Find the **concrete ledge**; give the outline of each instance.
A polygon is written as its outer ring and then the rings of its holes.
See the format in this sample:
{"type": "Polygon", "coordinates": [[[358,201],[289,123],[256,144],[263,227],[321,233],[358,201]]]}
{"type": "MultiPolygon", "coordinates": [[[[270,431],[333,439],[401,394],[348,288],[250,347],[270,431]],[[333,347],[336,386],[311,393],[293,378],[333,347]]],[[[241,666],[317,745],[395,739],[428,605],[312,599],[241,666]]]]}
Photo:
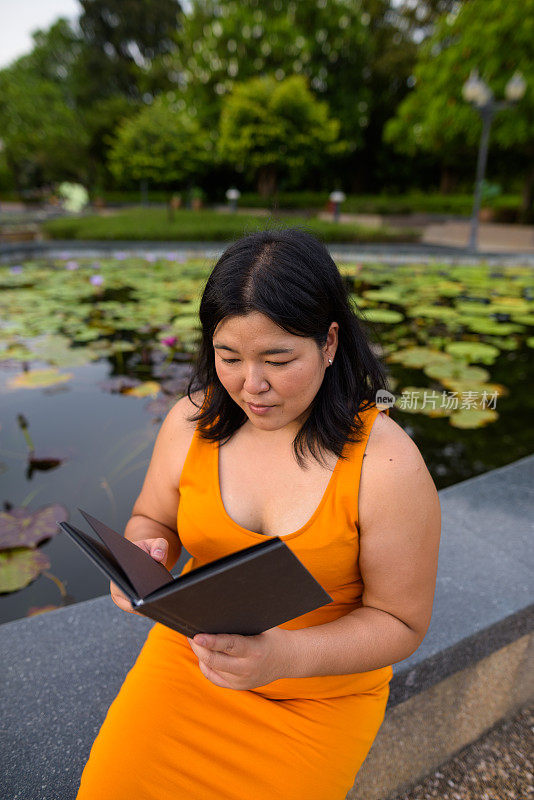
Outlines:
{"type": "Polygon", "coordinates": [[[534,694],[534,634],[526,635],[468,667],[388,710],[383,724],[367,758],[357,776],[354,787],[347,796],[347,800],[384,800],[408,790],[449,760],[501,720],[523,707],[534,694]]]}
{"type": "MultiPolygon", "coordinates": [[[[532,542],[534,479],[534,455],[440,491],[443,527],[433,619],[422,646],[408,659],[393,666],[394,674],[385,720],[347,800],[382,800],[414,783],[533,696],[533,553],[532,542]]],[[[81,773],[105,714],[133,663],[153,623],[136,615],[123,614],[107,596],[0,626],[0,649],[4,657],[0,696],[2,715],[0,735],[0,795],[7,800],[69,800],[75,798],[81,773]]]]}
{"type": "MultiPolygon", "coordinates": [[[[468,265],[477,265],[482,262],[493,265],[534,265],[534,251],[525,252],[512,248],[508,251],[497,252],[486,249],[479,249],[476,254],[468,252],[466,248],[453,245],[417,242],[413,243],[331,243],[325,243],[333,258],[343,260],[373,261],[378,260],[394,265],[400,263],[424,263],[434,260],[444,263],[468,265]]],[[[0,242],[0,264],[31,258],[49,257],[56,258],[66,251],[73,257],[97,257],[105,254],[110,256],[119,251],[134,254],[176,252],[188,256],[205,258],[211,260],[219,257],[230,242],[177,241],[74,240],[38,240],[23,242],[0,242]]]]}

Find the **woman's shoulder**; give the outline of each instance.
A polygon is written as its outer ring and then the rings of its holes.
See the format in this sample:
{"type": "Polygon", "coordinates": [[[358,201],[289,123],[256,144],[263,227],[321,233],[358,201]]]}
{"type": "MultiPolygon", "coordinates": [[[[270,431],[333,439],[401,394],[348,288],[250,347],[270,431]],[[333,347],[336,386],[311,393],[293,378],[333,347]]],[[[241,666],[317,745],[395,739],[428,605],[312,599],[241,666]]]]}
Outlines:
{"type": "Polygon", "coordinates": [[[383,515],[392,513],[395,517],[406,504],[416,504],[419,511],[433,513],[433,509],[439,506],[436,487],[422,455],[416,444],[400,425],[384,413],[380,413],[376,417],[369,436],[361,471],[359,493],[359,519],[363,530],[369,530],[374,520],[379,519],[383,525],[383,515]]]}
{"type": "Polygon", "coordinates": [[[366,467],[371,468],[384,476],[383,470],[390,465],[394,464],[401,468],[408,467],[426,466],[422,454],[414,441],[398,423],[384,412],[380,412],[377,416],[371,428],[364,456],[366,460],[366,467]]]}
{"type": "Polygon", "coordinates": [[[176,451],[181,452],[185,458],[195,432],[197,421],[190,418],[197,414],[202,405],[204,393],[200,391],[192,393],[190,399],[187,394],[180,398],[171,408],[167,414],[161,429],[161,434],[168,444],[168,453],[171,458],[176,458],[176,451]]]}

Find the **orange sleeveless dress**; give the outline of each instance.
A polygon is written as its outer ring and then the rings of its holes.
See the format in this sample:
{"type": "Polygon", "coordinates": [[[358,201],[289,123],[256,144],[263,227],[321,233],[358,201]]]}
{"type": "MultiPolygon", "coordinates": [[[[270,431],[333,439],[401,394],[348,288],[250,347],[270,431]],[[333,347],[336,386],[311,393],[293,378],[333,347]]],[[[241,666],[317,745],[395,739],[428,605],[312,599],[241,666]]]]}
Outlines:
{"type": "MultiPolygon", "coordinates": [[[[95,740],[83,772],[76,800],[270,800],[344,800],[383,722],[393,666],[356,674],[280,679],[252,690],[235,690],[216,686],[200,672],[198,661],[185,636],[156,622],[111,706],[95,740]]],[[[327,623],[361,606],[363,586],[358,567],[358,492],[362,461],[369,433],[379,411],[374,406],[359,413],[366,426],[362,443],[344,445],[349,461],[338,460],[323,497],[311,518],[296,532],[281,537],[333,598],[331,603],[283,624],[282,628],[295,629],[327,623]]],[[[191,556],[180,574],[265,539],[264,535],[242,528],[227,515],[221,498],[218,471],[218,444],[200,439],[196,429],[183,467],[177,520],[180,539],[191,556]]]]}

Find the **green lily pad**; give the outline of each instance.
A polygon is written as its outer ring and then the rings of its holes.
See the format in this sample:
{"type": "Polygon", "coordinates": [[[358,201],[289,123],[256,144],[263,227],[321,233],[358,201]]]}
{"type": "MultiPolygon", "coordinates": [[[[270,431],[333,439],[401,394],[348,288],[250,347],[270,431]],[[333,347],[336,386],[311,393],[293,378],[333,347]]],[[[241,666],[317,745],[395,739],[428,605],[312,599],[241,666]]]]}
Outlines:
{"type": "Polygon", "coordinates": [[[447,306],[429,305],[421,305],[419,306],[413,306],[406,309],[406,314],[411,317],[426,317],[443,321],[454,320],[458,318],[458,313],[456,309],[447,306]]]}
{"type": "Polygon", "coordinates": [[[462,402],[467,398],[473,398],[480,395],[480,402],[489,402],[489,398],[493,396],[498,397],[503,396],[507,396],[509,392],[508,388],[501,384],[486,382],[465,381],[453,379],[443,379],[441,382],[446,389],[457,393],[463,396],[459,398],[462,402]]]}
{"type": "Polygon", "coordinates": [[[47,387],[70,380],[75,376],[71,373],[61,373],[56,369],[36,369],[26,372],[22,372],[11,378],[7,381],[7,385],[11,388],[15,389],[24,388],[29,389],[47,387]]]}
{"type": "Polygon", "coordinates": [[[393,288],[383,287],[385,288],[374,290],[367,290],[363,292],[363,297],[370,300],[395,304],[401,299],[401,292],[393,288]]]}
{"type": "Polygon", "coordinates": [[[136,346],[132,342],[121,340],[113,340],[110,344],[110,353],[125,352],[130,352],[136,350],[136,346]]]}
{"type": "Polygon", "coordinates": [[[454,305],[459,314],[469,317],[473,316],[490,317],[496,312],[491,303],[484,303],[464,301],[459,301],[454,305]]]}
{"type": "Polygon", "coordinates": [[[355,294],[350,294],[349,298],[351,306],[356,313],[357,313],[359,309],[364,308],[371,306],[371,301],[369,301],[362,296],[355,294]]]}
{"type": "Polygon", "coordinates": [[[23,362],[29,362],[35,359],[35,357],[31,350],[22,344],[12,344],[2,348],[0,352],[0,361],[7,361],[7,360],[23,362]]]}
{"type": "Polygon", "coordinates": [[[371,308],[362,313],[362,320],[373,323],[394,323],[402,321],[403,315],[395,310],[383,308],[371,308]]]}
{"type": "Polygon", "coordinates": [[[534,314],[525,314],[523,315],[512,315],[512,320],[517,323],[528,326],[534,326],[534,314]]]}
{"type": "Polygon", "coordinates": [[[467,366],[465,362],[453,361],[426,365],[423,369],[425,374],[434,379],[441,381],[445,379],[456,379],[460,381],[467,381],[480,382],[488,380],[490,376],[488,371],[480,367],[467,366]]]}
{"type": "Polygon", "coordinates": [[[520,344],[520,340],[517,338],[512,336],[504,337],[490,336],[485,337],[485,342],[492,345],[496,347],[500,350],[505,350],[509,351],[514,350],[519,348],[520,344]]]}
{"type": "Polygon", "coordinates": [[[43,340],[32,343],[32,349],[39,360],[50,362],[59,367],[70,367],[82,365],[91,361],[93,357],[92,352],[83,347],[71,348],[69,340],[64,336],[48,334],[43,340]]]}
{"type": "Polygon", "coordinates": [[[108,340],[99,339],[99,340],[90,343],[89,346],[91,350],[95,353],[98,358],[113,355],[113,350],[111,342],[108,340]]]}
{"type": "Polygon", "coordinates": [[[80,342],[91,342],[97,340],[101,335],[101,331],[93,327],[93,328],[85,326],[81,327],[77,327],[72,337],[75,341],[80,342]]]}
{"type": "Polygon", "coordinates": [[[191,330],[195,328],[200,327],[200,320],[198,315],[184,315],[178,317],[173,320],[172,325],[172,331],[181,332],[179,331],[191,330]]]}
{"type": "Polygon", "coordinates": [[[514,297],[497,297],[491,304],[494,313],[511,314],[525,314],[529,312],[529,306],[528,302],[522,298],[514,297]]]}
{"type": "Polygon", "coordinates": [[[159,383],[155,381],[146,381],[134,387],[125,389],[122,394],[138,397],[148,397],[146,396],[156,397],[162,388],[159,383]]]}
{"type": "Polygon", "coordinates": [[[46,555],[38,550],[27,548],[14,548],[0,553],[0,593],[14,592],[23,588],[32,582],[45,570],[50,568],[50,562],[46,555]]]}
{"type": "Polygon", "coordinates": [[[528,337],[526,340],[527,347],[534,348],[534,337],[528,337]]]}
{"type": "Polygon", "coordinates": [[[445,348],[446,352],[454,357],[470,361],[481,362],[485,364],[492,364],[499,355],[499,350],[491,345],[482,342],[464,341],[458,342],[451,342],[447,344],[445,348]]]}
{"type": "Polygon", "coordinates": [[[497,420],[499,416],[495,410],[487,408],[465,408],[454,412],[450,417],[449,422],[454,427],[464,429],[471,429],[483,427],[497,420]]]}
{"type": "Polygon", "coordinates": [[[387,358],[387,362],[400,363],[406,367],[417,368],[422,368],[431,363],[448,363],[452,361],[452,356],[439,350],[423,347],[414,346],[399,350],[391,354],[387,358]]]}
{"type": "Polygon", "coordinates": [[[520,325],[508,322],[500,322],[490,319],[462,319],[462,323],[467,325],[470,331],[476,333],[493,335],[501,335],[505,336],[514,333],[520,333],[525,329],[520,325]]]}
{"type": "Polygon", "coordinates": [[[42,541],[56,535],[60,530],[56,522],[65,522],[68,518],[68,510],[60,504],[54,504],[40,508],[34,512],[29,511],[23,506],[0,512],[0,551],[10,548],[35,547],[42,541]]]}

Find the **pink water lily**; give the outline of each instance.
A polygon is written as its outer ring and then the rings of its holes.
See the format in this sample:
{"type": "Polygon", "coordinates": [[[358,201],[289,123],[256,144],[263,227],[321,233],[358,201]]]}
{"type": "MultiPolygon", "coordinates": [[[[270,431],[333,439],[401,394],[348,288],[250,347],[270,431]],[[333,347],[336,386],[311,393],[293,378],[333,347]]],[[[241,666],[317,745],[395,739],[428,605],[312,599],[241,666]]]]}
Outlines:
{"type": "Polygon", "coordinates": [[[161,343],[169,347],[172,347],[176,345],[179,339],[175,336],[169,336],[171,337],[166,337],[161,340],[161,343]]]}

